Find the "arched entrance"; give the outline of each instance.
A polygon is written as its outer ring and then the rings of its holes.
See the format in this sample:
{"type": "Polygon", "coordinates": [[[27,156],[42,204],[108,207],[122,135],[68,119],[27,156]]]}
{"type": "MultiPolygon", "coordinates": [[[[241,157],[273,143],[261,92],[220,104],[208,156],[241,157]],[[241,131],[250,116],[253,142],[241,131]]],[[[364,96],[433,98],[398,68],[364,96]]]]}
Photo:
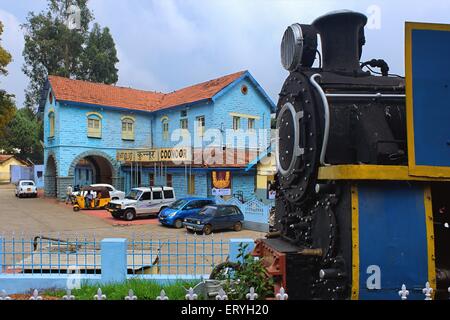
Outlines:
{"type": "Polygon", "coordinates": [[[118,165],[115,159],[104,153],[98,151],[84,152],[74,159],[69,169],[68,176],[72,176],[74,185],[81,185],[79,186],[102,183],[115,185],[116,180],[118,176],[118,165]]]}
{"type": "Polygon", "coordinates": [[[50,197],[56,197],[57,195],[57,164],[55,159],[53,155],[49,155],[47,159],[46,164],[44,178],[44,192],[45,196],[50,197]]]}
{"type": "Polygon", "coordinates": [[[80,186],[93,184],[97,183],[101,183],[112,184],[113,170],[112,166],[107,159],[97,156],[89,156],[80,160],[75,167],[74,174],[74,184],[80,186]]]}

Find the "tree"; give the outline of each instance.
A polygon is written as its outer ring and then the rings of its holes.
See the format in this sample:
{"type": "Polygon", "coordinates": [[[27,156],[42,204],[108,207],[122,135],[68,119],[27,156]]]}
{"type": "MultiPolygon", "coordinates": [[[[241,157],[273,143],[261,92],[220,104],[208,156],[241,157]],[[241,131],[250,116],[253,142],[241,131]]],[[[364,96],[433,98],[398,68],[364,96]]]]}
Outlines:
{"type": "MultiPolygon", "coordinates": [[[[0,141],[4,140],[5,134],[5,130],[6,126],[13,117],[15,112],[15,105],[13,100],[14,96],[8,93],[4,90],[0,88],[0,141]]],[[[12,57],[8,51],[6,51],[0,44],[0,75],[5,76],[8,74],[6,67],[12,61],[12,57]]],[[[1,36],[3,33],[3,25],[0,20],[0,42],[1,40],[1,36]]]]}
{"type": "Polygon", "coordinates": [[[94,20],[93,15],[87,6],[88,0],[48,0],[48,11],[37,14],[30,12],[27,18],[27,22],[21,26],[25,31],[25,45],[23,53],[25,62],[23,70],[30,80],[26,93],[26,99],[25,106],[34,108],[40,101],[42,89],[49,75],[57,75],[71,78],[88,80],[110,84],[117,82],[117,70],[114,65],[118,62],[114,42],[107,28],[102,31],[98,25],[94,26],[93,35],[89,31],[89,24],[94,20]],[[68,10],[72,5],[79,8],[80,18],[78,27],[74,29],[69,29],[66,23],[69,15],[68,10]]]}
{"type": "Polygon", "coordinates": [[[114,41],[110,33],[109,28],[105,27],[102,31],[99,24],[95,23],[86,43],[86,48],[83,53],[82,58],[82,68],[84,79],[85,79],[95,82],[102,82],[106,84],[115,84],[118,80],[118,70],[115,66],[119,61],[117,57],[117,53],[114,41]]]}
{"type": "Polygon", "coordinates": [[[14,118],[9,123],[6,129],[6,137],[3,148],[9,153],[14,153],[14,149],[18,149],[21,151],[16,155],[23,160],[31,160],[36,163],[42,163],[42,153],[43,149],[40,141],[40,137],[42,125],[30,108],[20,108],[15,114],[14,118]]]}

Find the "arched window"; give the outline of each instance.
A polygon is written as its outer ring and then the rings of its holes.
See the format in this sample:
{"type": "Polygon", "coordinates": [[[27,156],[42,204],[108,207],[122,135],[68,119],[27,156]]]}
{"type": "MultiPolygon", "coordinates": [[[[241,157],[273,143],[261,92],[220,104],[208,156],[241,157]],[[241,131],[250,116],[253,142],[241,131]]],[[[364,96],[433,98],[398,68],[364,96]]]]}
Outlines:
{"type": "Polygon", "coordinates": [[[48,115],[49,125],[49,138],[53,138],[55,135],[55,113],[54,111],[50,111],[48,115]]]}
{"type": "Polygon", "coordinates": [[[162,122],[162,126],[163,140],[168,140],[169,138],[169,119],[167,117],[163,117],[162,122]]]}
{"type": "Polygon", "coordinates": [[[135,139],[134,128],[135,121],[134,118],[130,117],[122,117],[122,139],[125,140],[133,140],[135,139]]]}
{"type": "Polygon", "coordinates": [[[102,116],[97,113],[93,112],[87,114],[87,136],[91,138],[101,138],[102,134],[102,116]]]}

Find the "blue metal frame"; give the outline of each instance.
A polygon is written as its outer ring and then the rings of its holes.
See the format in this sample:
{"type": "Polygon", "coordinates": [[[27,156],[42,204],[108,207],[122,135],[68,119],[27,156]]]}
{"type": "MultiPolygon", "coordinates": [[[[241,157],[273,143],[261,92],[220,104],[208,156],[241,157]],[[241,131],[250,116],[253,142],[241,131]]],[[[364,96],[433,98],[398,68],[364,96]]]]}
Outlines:
{"type": "Polygon", "coordinates": [[[412,185],[401,182],[382,182],[375,184],[362,183],[358,185],[359,217],[359,244],[359,299],[374,299],[378,300],[389,299],[398,299],[398,291],[404,283],[410,292],[410,299],[423,299],[422,289],[427,281],[432,281],[429,277],[429,254],[427,244],[426,208],[424,201],[424,186],[419,184],[412,185]],[[381,290],[369,290],[366,284],[369,274],[367,274],[368,267],[374,265],[381,268],[381,290]]]}

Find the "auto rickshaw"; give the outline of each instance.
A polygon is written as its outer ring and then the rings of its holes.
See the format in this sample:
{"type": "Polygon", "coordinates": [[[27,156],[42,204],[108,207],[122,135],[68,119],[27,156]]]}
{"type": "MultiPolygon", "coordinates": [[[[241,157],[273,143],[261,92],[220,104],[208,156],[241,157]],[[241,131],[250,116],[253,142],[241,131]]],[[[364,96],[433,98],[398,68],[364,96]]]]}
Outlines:
{"type": "Polygon", "coordinates": [[[105,209],[108,205],[111,200],[110,194],[108,189],[104,187],[83,187],[80,191],[76,196],[72,197],[73,210],[76,212],[80,210],[92,210],[105,209]]]}

